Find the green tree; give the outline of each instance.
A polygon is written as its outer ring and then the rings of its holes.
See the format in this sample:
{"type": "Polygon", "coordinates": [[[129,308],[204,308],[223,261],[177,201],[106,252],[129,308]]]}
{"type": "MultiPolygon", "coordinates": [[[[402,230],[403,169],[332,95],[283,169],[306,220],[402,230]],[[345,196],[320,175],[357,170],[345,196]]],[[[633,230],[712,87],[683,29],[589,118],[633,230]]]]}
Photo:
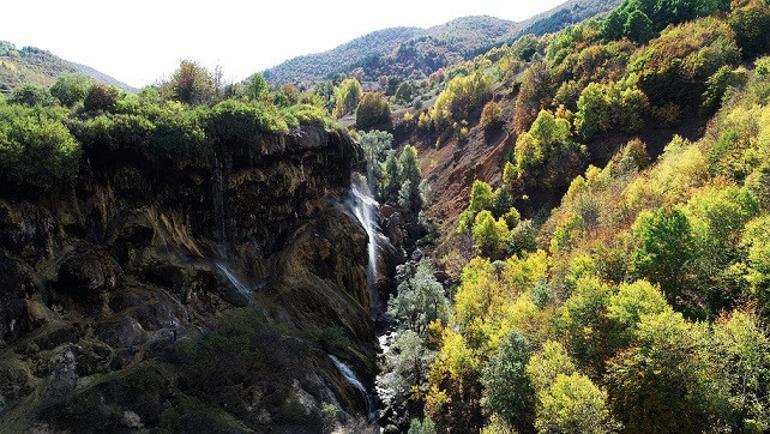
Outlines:
{"type": "Polygon", "coordinates": [[[503,219],[496,220],[490,211],[484,210],[477,214],[474,221],[472,232],[474,247],[482,254],[488,257],[496,258],[504,253],[507,248],[510,237],[510,233],[506,223],[503,219]]]}
{"type": "Polygon", "coordinates": [[[424,336],[427,332],[429,324],[436,320],[447,323],[449,307],[443,287],[435,277],[435,271],[431,259],[424,258],[418,263],[413,276],[399,284],[396,295],[388,301],[387,314],[392,317],[401,328],[412,330],[424,336]]]}
{"type": "Polygon", "coordinates": [[[419,167],[418,152],[414,146],[410,145],[406,145],[402,150],[399,159],[400,177],[402,190],[407,181],[410,182],[402,195],[399,191],[399,196],[408,198],[405,209],[410,210],[417,213],[422,205],[419,188],[421,180],[421,171],[419,167]]]}
{"type": "Polygon", "coordinates": [[[767,306],[770,299],[770,216],[764,215],[755,219],[748,223],[742,236],[741,245],[747,252],[746,266],[747,270],[746,275],[746,279],[751,285],[757,297],[767,306]]]}
{"type": "Polygon", "coordinates": [[[655,36],[654,24],[646,14],[640,10],[637,9],[629,14],[624,25],[624,34],[637,43],[646,43],[655,36]]]}
{"type": "Polygon", "coordinates": [[[563,374],[558,375],[550,388],[538,393],[537,418],[534,425],[539,433],[590,434],[602,434],[618,432],[622,426],[614,420],[607,403],[607,393],[599,388],[586,376],[578,373],[574,373],[568,376],[563,374]]]}
{"type": "Polygon", "coordinates": [[[669,310],[660,314],[643,316],[635,332],[635,345],[620,354],[610,364],[607,378],[616,414],[625,426],[625,431],[632,434],[646,433],[701,432],[710,425],[708,414],[714,414],[710,407],[713,400],[709,383],[713,381],[707,374],[711,368],[706,357],[707,334],[704,327],[687,322],[680,314],[669,310]]]}
{"type": "Polygon", "coordinates": [[[75,178],[78,172],[81,154],[81,147],[61,121],[38,106],[32,109],[10,105],[0,105],[0,178],[7,186],[30,186],[48,190],[60,185],[64,186],[75,178]]]}
{"type": "Polygon", "coordinates": [[[45,106],[51,104],[51,96],[47,88],[37,85],[25,83],[13,90],[8,100],[10,103],[23,105],[29,107],[33,107],[37,105],[41,105],[45,106]]]}
{"type": "Polygon", "coordinates": [[[401,187],[401,168],[395,150],[387,151],[387,155],[383,167],[383,180],[381,190],[380,190],[383,197],[387,200],[392,200],[397,199],[399,191],[401,187]]]}
{"type": "Polygon", "coordinates": [[[370,187],[376,185],[377,181],[383,177],[382,170],[382,166],[389,152],[392,148],[393,135],[386,131],[372,130],[361,135],[360,142],[363,149],[367,165],[367,177],[370,187]]]}
{"type": "Polygon", "coordinates": [[[256,73],[251,76],[246,80],[245,87],[245,92],[246,96],[252,99],[259,99],[266,95],[269,91],[270,86],[264,77],[261,73],[256,73]]]}
{"type": "Polygon", "coordinates": [[[761,433],[770,430],[770,340],[764,325],[756,314],[738,311],[734,311],[729,317],[723,317],[713,325],[713,346],[710,350],[719,366],[715,377],[724,382],[729,396],[728,401],[732,415],[730,429],[734,432],[761,433]]]}
{"type": "Polygon", "coordinates": [[[669,300],[673,303],[677,300],[681,290],[686,265],[691,261],[694,249],[694,239],[689,219],[679,208],[668,211],[662,209],[652,212],[645,212],[639,215],[632,229],[633,236],[636,241],[636,246],[631,256],[631,273],[660,285],[669,300]]]}
{"type": "Polygon", "coordinates": [[[109,112],[113,111],[121,94],[118,89],[114,87],[97,83],[90,88],[84,99],[84,110],[88,112],[109,112]]]}
{"type": "Polygon", "coordinates": [[[361,84],[354,78],[344,80],[335,90],[334,93],[335,99],[334,116],[338,118],[352,112],[356,109],[363,94],[363,90],[361,84]]]}
{"type": "Polygon", "coordinates": [[[394,97],[397,102],[408,103],[412,101],[414,93],[414,87],[411,82],[405,81],[399,85],[395,93],[394,97]]]}
{"type": "Polygon", "coordinates": [[[400,330],[392,343],[388,346],[383,355],[383,361],[381,372],[376,381],[380,392],[380,397],[387,406],[400,405],[406,402],[421,385],[425,382],[429,368],[437,353],[427,348],[424,337],[412,330],[400,330]]]}
{"type": "Polygon", "coordinates": [[[480,124],[483,128],[488,129],[495,129],[500,127],[503,123],[503,116],[502,109],[500,106],[500,104],[494,101],[489,101],[484,107],[481,114],[480,120],[480,124]]]}
{"type": "Polygon", "coordinates": [[[607,345],[608,326],[606,323],[605,314],[609,300],[612,295],[612,289],[598,278],[590,275],[585,275],[578,280],[576,286],[562,307],[556,320],[557,326],[565,336],[571,353],[583,367],[591,368],[596,372],[601,372],[605,353],[610,350],[607,345]]]}
{"type": "Polygon", "coordinates": [[[166,98],[172,99],[192,105],[198,105],[207,103],[213,100],[216,93],[214,85],[214,81],[209,71],[198,63],[190,60],[182,60],[178,68],[174,73],[169,81],[161,85],[161,94],[166,98]]]}
{"type": "Polygon", "coordinates": [[[436,434],[436,428],[434,422],[430,418],[426,418],[422,420],[416,419],[412,419],[407,434],[436,434]]]}
{"type": "Polygon", "coordinates": [[[77,103],[83,101],[86,95],[93,83],[92,79],[82,74],[66,74],[59,77],[55,83],[50,87],[50,92],[63,106],[71,107],[77,103]]]}
{"type": "Polygon", "coordinates": [[[375,127],[390,124],[391,116],[390,106],[384,94],[373,92],[364,93],[356,110],[356,128],[366,130],[375,127]]]}
{"type": "Polygon", "coordinates": [[[517,140],[514,151],[518,172],[521,173],[538,167],[552,157],[563,151],[573,149],[572,135],[570,122],[566,119],[556,116],[548,110],[541,110],[528,132],[521,134],[517,140]]]}
{"type": "Polygon", "coordinates": [[[613,346],[618,348],[626,346],[632,342],[636,328],[644,315],[655,315],[667,312],[671,310],[663,295],[658,288],[646,281],[640,280],[630,284],[621,284],[618,292],[610,297],[606,311],[606,315],[612,325],[613,335],[613,346]]]}
{"type": "Polygon", "coordinates": [[[559,375],[570,375],[576,372],[576,366],[564,347],[560,343],[550,340],[544,344],[542,349],[531,357],[527,365],[527,373],[531,384],[537,392],[544,391],[550,388],[559,375]]]}
{"type": "Polygon", "coordinates": [[[527,373],[527,364],[532,353],[531,345],[522,335],[514,331],[502,345],[488,363],[482,374],[482,383],[485,389],[482,404],[489,414],[497,414],[504,418],[508,424],[522,431],[526,431],[532,424],[534,411],[533,392],[527,373]]]}

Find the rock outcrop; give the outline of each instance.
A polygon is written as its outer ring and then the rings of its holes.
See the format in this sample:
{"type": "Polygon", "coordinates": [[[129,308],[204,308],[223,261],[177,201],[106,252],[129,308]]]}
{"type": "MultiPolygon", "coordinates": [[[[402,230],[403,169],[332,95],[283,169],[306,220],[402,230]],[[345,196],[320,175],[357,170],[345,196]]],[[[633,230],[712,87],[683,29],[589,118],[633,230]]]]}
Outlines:
{"type": "Polygon", "coordinates": [[[86,149],[86,163],[76,184],[48,193],[0,192],[0,432],[42,431],[71,432],[158,430],[189,432],[314,432],[332,405],[339,420],[365,415],[365,404],[328,359],[330,352],[345,361],[369,383],[374,375],[374,328],[369,311],[366,275],[366,232],[340,205],[340,198],[349,187],[351,170],[360,160],[360,148],[343,132],[306,127],[283,136],[262,135],[240,143],[219,143],[211,162],[161,160],[136,150],[86,149]]]}

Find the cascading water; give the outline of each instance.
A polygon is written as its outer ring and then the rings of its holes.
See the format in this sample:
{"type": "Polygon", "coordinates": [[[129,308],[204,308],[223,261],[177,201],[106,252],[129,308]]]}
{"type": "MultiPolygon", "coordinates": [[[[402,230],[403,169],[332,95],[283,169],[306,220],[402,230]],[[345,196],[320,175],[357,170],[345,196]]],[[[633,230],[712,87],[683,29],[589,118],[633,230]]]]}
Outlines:
{"type": "Polygon", "coordinates": [[[377,409],[370,395],[363,384],[358,378],[349,366],[333,355],[328,355],[333,362],[340,373],[346,381],[361,393],[362,397],[366,400],[368,415],[369,419],[372,420],[376,418],[377,414],[377,409]]]}
{"type": "Polygon", "coordinates": [[[243,283],[230,269],[226,264],[220,262],[216,262],[217,267],[225,278],[236,288],[238,292],[244,299],[249,301],[250,304],[253,300],[253,294],[252,290],[243,283]]]}
{"type": "Polygon", "coordinates": [[[347,205],[352,213],[365,229],[368,237],[368,243],[367,248],[368,252],[367,275],[371,312],[373,316],[379,312],[380,308],[380,302],[376,284],[378,277],[377,258],[379,250],[379,226],[376,215],[377,216],[379,204],[372,196],[366,184],[358,180],[354,180],[351,186],[350,194],[347,205]]]}

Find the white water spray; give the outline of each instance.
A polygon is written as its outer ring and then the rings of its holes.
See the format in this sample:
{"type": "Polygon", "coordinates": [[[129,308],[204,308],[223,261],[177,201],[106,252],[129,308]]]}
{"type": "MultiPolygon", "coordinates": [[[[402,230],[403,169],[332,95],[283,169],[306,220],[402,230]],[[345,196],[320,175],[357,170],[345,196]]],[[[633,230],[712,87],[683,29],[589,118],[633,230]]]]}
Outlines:
{"type": "Polygon", "coordinates": [[[252,290],[243,283],[230,269],[226,264],[217,261],[216,265],[219,270],[238,291],[240,295],[241,295],[251,302],[253,299],[253,295],[252,290]]]}
{"type": "Polygon", "coordinates": [[[369,419],[373,420],[376,416],[377,411],[372,399],[363,384],[358,378],[349,366],[333,355],[328,355],[333,362],[340,373],[347,382],[360,392],[362,396],[366,401],[367,408],[369,419]]]}
{"type": "Polygon", "coordinates": [[[347,203],[350,210],[355,216],[364,228],[368,237],[368,243],[367,247],[368,251],[367,280],[369,288],[371,310],[373,314],[377,312],[379,308],[379,297],[376,291],[376,284],[378,277],[377,257],[379,249],[379,225],[377,219],[377,215],[379,204],[372,196],[366,184],[359,181],[354,181],[351,186],[350,196],[347,203]]]}

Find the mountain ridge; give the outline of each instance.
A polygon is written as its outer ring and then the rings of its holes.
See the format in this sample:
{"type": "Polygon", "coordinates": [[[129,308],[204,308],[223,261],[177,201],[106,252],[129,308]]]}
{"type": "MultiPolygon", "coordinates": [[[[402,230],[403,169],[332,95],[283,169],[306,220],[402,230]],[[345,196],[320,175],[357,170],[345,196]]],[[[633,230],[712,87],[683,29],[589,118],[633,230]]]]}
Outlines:
{"type": "Polygon", "coordinates": [[[90,66],[70,61],[60,57],[47,50],[29,46],[18,49],[13,43],[0,40],[0,93],[9,92],[22,83],[29,83],[47,86],[52,84],[59,76],[70,73],[78,73],[86,75],[99,82],[115,86],[130,93],[136,93],[138,89],[119,80],[90,66]]]}
{"type": "Polygon", "coordinates": [[[519,22],[486,15],[479,15],[460,17],[439,25],[425,28],[407,27],[396,27],[377,30],[326,51],[294,57],[263,71],[265,78],[273,83],[312,81],[332,78],[336,75],[362,75],[365,80],[375,81],[382,75],[394,76],[402,80],[421,78],[443,67],[454,65],[502,44],[509,43],[528,33],[539,35],[557,31],[568,25],[605,13],[618,4],[620,0],[570,0],[554,8],[519,22]],[[384,36],[385,42],[378,43],[384,36]]]}

